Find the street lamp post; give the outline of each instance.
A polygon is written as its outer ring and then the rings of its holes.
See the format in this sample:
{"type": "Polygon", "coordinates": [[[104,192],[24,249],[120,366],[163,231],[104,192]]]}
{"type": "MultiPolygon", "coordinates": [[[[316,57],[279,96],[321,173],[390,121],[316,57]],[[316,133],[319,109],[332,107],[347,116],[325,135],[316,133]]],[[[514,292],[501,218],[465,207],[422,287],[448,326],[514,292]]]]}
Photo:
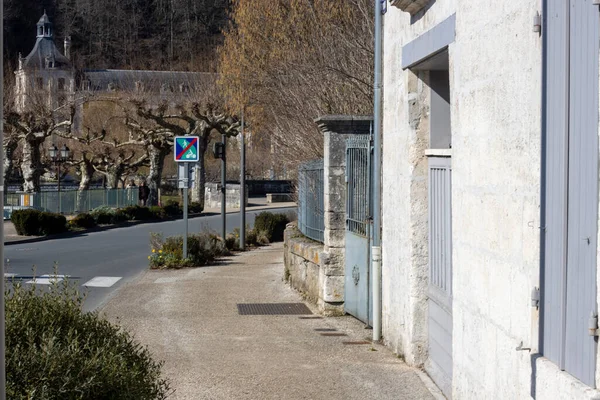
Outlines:
{"type": "Polygon", "coordinates": [[[61,199],[61,181],[60,168],[61,164],[67,161],[70,157],[70,149],[65,145],[59,150],[56,145],[52,145],[49,150],[50,157],[55,165],[57,171],[58,193],[58,212],[62,214],[61,199]]]}

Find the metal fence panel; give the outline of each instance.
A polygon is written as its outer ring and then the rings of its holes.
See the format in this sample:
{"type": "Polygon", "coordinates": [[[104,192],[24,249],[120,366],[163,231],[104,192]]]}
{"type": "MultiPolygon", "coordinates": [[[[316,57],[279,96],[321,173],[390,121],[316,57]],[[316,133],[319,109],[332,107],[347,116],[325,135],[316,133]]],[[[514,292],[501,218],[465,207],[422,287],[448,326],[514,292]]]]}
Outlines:
{"type": "Polygon", "coordinates": [[[33,208],[45,211],[70,215],[87,212],[99,207],[104,206],[115,208],[121,208],[138,203],[138,187],[125,189],[94,189],[82,191],[74,190],[65,190],[60,192],[54,191],[46,191],[35,193],[5,193],[4,197],[5,205],[4,217],[9,218],[13,210],[25,208],[33,208]]]}
{"type": "Polygon", "coordinates": [[[300,165],[298,177],[298,226],[301,232],[306,236],[316,241],[324,243],[324,164],[322,159],[308,162],[300,165]]]}

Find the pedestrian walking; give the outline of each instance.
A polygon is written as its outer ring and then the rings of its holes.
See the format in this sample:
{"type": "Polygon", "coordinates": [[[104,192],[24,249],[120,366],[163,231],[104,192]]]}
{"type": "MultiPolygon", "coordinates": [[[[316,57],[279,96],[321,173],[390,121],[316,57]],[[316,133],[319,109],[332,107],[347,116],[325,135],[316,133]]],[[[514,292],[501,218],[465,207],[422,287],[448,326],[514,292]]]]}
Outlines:
{"type": "Polygon", "coordinates": [[[142,206],[146,206],[150,191],[148,187],[146,185],[145,181],[140,182],[139,191],[139,195],[138,193],[140,203],[142,206]]]}

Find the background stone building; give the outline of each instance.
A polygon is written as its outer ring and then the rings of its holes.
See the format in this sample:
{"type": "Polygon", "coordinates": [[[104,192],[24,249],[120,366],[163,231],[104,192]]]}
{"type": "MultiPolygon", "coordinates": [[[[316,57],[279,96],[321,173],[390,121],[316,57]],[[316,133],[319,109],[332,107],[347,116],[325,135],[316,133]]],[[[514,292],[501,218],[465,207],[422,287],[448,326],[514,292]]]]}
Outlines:
{"type": "Polygon", "coordinates": [[[32,51],[24,58],[19,55],[18,66],[16,72],[15,104],[17,112],[22,112],[28,107],[41,101],[43,105],[53,110],[72,101],[76,90],[75,71],[70,60],[70,37],[64,39],[64,53],[61,53],[55,44],[53,25],[45,12],[38,22],[36,33],[37,41],[32,51]]]}

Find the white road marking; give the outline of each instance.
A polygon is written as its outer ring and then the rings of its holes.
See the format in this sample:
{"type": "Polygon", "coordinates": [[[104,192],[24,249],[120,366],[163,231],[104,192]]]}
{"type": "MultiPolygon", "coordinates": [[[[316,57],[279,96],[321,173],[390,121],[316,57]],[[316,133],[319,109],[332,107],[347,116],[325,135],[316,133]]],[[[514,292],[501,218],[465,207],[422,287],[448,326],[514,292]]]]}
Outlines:
{"type": "Polygon", "coordinates": [[[6,278],[13,278],[17,276],[17,274],[11,273],[5,273],[4,276],[6,278]]]}
{"type": "Polygon", "coordinates": [[[69,277],[69,275],[42,275],[40,276],[35,278],[31,280],[26,282],[28,284],[32,284],[49,285],[51,284],[60,282],[65,278],[69,277]]]}
{"type": "Polygon", "coordinates": [[[117,282],[123,278],[119,277],[106,277],[98,276],[83,284],[84,287],[97,287],[108,288],[112,286],[117,282]]]}

